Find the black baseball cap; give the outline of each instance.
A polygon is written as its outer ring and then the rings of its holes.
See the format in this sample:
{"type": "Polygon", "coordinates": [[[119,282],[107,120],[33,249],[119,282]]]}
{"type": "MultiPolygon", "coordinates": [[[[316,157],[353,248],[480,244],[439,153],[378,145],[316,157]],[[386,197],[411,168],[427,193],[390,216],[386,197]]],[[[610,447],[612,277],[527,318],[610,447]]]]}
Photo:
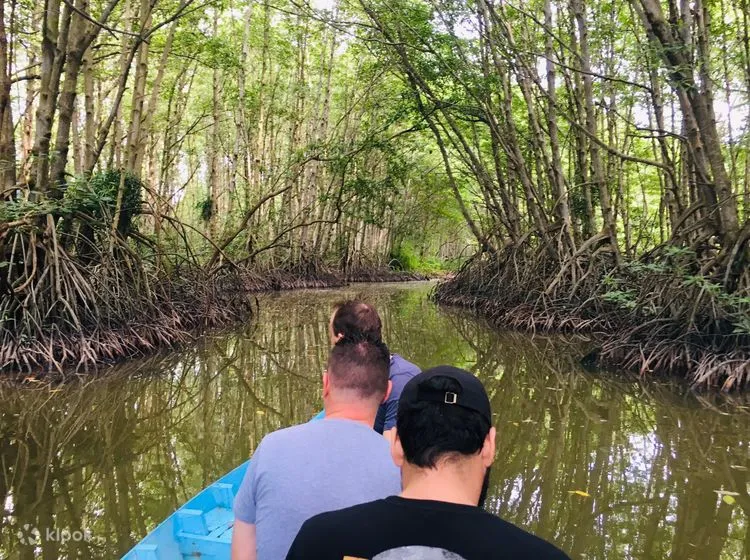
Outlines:
{"type": "Polygon", "coordinates": [[[477,377],[469,372],[453,366],[441,365],[426,370],[412,378],[403,388],[399,401],[399,408],[420,402],[428,402],[440,404],[446,406],[457,406],[477,412],[485,418],[492,425],[490,401],[484,387],[477,377]],[[437,390],[425,386],[425,382],[434,377],[445,377],[455,380],[460,387],[456,392],[437,390]]]}

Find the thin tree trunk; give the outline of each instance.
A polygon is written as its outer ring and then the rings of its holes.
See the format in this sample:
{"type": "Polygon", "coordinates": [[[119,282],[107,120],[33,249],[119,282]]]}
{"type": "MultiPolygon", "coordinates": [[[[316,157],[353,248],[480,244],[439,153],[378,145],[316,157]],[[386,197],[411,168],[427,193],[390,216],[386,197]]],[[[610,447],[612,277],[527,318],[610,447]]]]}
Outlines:
{"type": "MultiPolygon", "coordinates": [[[[131,110],[124,169],[138,177],[141,176],[143,158],[145,151],[145,142],[142,128],[147,117],[144,113],[146,82],[148,70],[149,41],[142,41],[138,47],[136,67],[131,104],[131,110]]],[[[153,8],[157,0],[141,0],[139,11],[139,32],[143,33],[150,27],[153,8]]]]}
{"type": "Polygon", "coordinates": [[[85,118],[84,127],[85,149],[83,168],[84,173],[89,172],[93,170],[94,152],[96,141],[96,131],[95,94],[91,46],[84,54],[82,63],[82,67],[84,86],[84,100],[85,118]]]}
{"type": "MultiPolygon", "coordinates": [[[[212,210],[209,221],[209,236],[213,239],[217,239],[217,222],[220,211],[219,203],[220,177],[219,161],[221,144],[219,135],[221,114],[220,101],[221,91],[220,70],[217,64],[212,70],[212,123],[210,131],[209,150],[209,197],[212,210]]],[[[213,22],[213,37],[218,37],[218,7],[214,7],[213,22]]]]}
{"type": "MultiPolygon", "coordinates": [[[[97,35],[100,27],[89,24],[78,13],[74,13],[71,18],[65,63],[65,76],[59,97],[58,106],[58,118],[55,142],[55,158],[50,169],[50,179],[52,183],[52,192],[54,197],[62,197],[66,181],[65,176],[70,138],[70,131],[75,107],[77,83],[84,53],[97,35]]],[[[88,13],[88,0],[77,0],[76,8],[83,13],[88,13]]]]}
{"type": "Polygon", "coordinates": [[[84,159],[85,155],[85,150],[82,138],[80,134],[81,122],[80,109],[78,101],[77,99],[74,105],[71,123],[73,160],[73,170],[74,175],[80,177],[83,172],[84,159]]]}
{"type": "MultiPolygon", "coordinates": [[[[65,176],[70,138],[70,131],[75,107],[78,76],[81,69],[84,54],[88,49],[99,33],[101,26],[87,22],[79,13],[88,13],[88,0],[77,0],[77,12],[72,15],[67,46],[67,54],[65,60],[65,77],[58,101],[59,110],[55,146],[55,158],[52,165],[50,175],[53,184],[52,197],[62,197],[66,181],[65,176]]],[[[110,0],[105,7],[99,20],[99,24],[104,24],[119,0],[110,0]]]]}
{"type": "MultiPolygon", "coordinates": [[[[31,180],[32,156],[34,137],[34,110],[35,100],[37,95],[36,80],[26,80],[26,91],[24,111],[22,118],[21,147],[21,157],[19,169],[20,180],[28,184],[31,180]]],[[[36,64],[36,53],[32,50],[29,56],[30,64],[36,64]]]]}
{"type": "MultiPolygon", "coordinates": [[[[119,151],[121,139],[119,133],[121,117],[121,106],[122,98],[124,94],[132,63],[140,43],[141,38],[135,38],[129,48],[123,52],[123,56],[120,62],[120,76],[116,94],[111,107],[110,112],[106,120],[104,120],[98,130],[96,143],[89,163],[90,167],[85,170],[86,173],[91,173],[105,147],[109,133],[112,128],[113,123],[115,123],[111,141],[112,151],[109,164],[111,167],[116,155],[119,151]]],[[[128,44],[124,40],[122,44],[128,44]]]]}
{"type": "Polygon", "coordinates": [[[172,47],[178,24],[174,22],[170,26],[164,46],[161,55],[155,78],[151,86],[151,92],[145,107],[142,126],[140,127],[138,143],[139,148],[136,152],[134,166],[134,170],[141,170],[147,144],[150,136],[156,132],[153,129],[153,120],[156,113],[160,96],[162,83],[168,67],[169,57],[172,52],[172,47]]]}
{"type": "Polygon", "coordinates": [[[15,143],[11,105],[10,90],[10,79],[9,70],[11,66],[8,45],[8,38],[5,25],[5,15],[6,2],[2,0],[0,4],[0,200],[6,198],[16,183],[15,143]]]}
{"type": "MultiPolygon", "coordinates": [[[[750,93],[750,2],[747,0],[741,0],[740,12],[742,13],[742,33],[741,37],[743,53],[743,62],[742,67],[744,76],[744,82],[746,90],[750,93]]],[[[750,220],[750,157],[746,154],[750,154],[750,134],[745,133],[745,164],[743,182],[743,195],[744,221],[750,220]]],[[[750,537],[750,527],[747,533],[750,537]]],[[[735,20],[740,21],[739,16],[735,20]]]]}
{"type": "MultiPolygon", "coordinates": [[[[564,228],[564,234],[568,240],[570,252],[575,252],[575,243],[573,235],[573,229],[560,152],[557,121],[556,68],[554,61],[553,36],[548,31],[545,38],[545,48],[547,83],[547,123],[551,152],[550,179],[554,201],[554,211],[564,228]]],[[[545,20],[545,25],[549,30],[553,29],[551,0],[545,0],[544,12],[545,20]]]]}
{"type": "MultiPolygon", "coordinates": [[[[584,0],[573,0],[573,9],[578,29],[581,58],[581,64],[586,120],[586,127],[590,135],[594,138],[598,137],[597,117],[594,109],[593,90],[593,82],[591,64],[591,58],[589,50],[586,8],[584,0]]],[[[597,143],[589,140],[589,151],[593,183],[599,194],[604,230],[608,236],[615,255],[619,254],[618,247],[616,221],[613,213],[609,188],[604,176],[601,157],[597,143]]]]}
{"type": "MultiPolygon", "coordinates": [[[[581,129],[576,128],[574,135],[575,154],[573,168],[574,185],[580,189],[581,197],[583,204],[582,212],[578,211],[581,219],[582,241],[591,238],[595,232],[595,218],[592,199],[587,147],[589,140],[581,129]]],[[[574,69],[572,79],[568,78],[569,86],[569,101],[572,107],[572,116],[580,122],[586,122],[585,112],[581,99],[583,95],[583,86],[581,72],[576,71],[581,65],[580,43],[576,36],[575,27],[576,15],[574,7],[574,0],[569,3],[571,26],[569,33],[571,44],[571,50],[573,54],[571,64],[574,69]]]]}
{"type": "Polygon", "coordinates": [[[49,179],[49,154],[55,111],[60,84],[60,78],[67,49],[68,33],[72,12],[66,3],[60,15],[60,0],[45,0],[45,5],[42,28],[41,77],[39,99],[36,117],[35,139],[32,151],[33,157],[32,180],[34,189],[45,194],[50,188],[49,179]]]}
{"type": "MultiPolygon", "coordinates": [[[[103,150],[111,126],[112,132],[108,161],[105,167],[122,169],[122,158],[123,122],[121,102],[134,60],[140,45],[140,40],[131,38],[127,35],[123,34],[120,45],[119,70],[120,79],[110,114],[106,121],[100,125],[97,144],[94,155],[95,163],[103,150]]],[[[137,16],[137,0],[125,0],[123,20],[127,22],[131,33],[138,33],[137,16]]]]}

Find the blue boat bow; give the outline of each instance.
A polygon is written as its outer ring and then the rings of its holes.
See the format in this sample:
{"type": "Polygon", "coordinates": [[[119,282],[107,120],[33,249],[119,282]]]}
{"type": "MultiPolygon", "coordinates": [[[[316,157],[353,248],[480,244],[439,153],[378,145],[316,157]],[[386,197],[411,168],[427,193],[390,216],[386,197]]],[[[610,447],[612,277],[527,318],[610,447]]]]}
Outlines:
{"type": "MultiPolygon", "coordinates": [[[[225,560],[230,559],[232,531],[234,518],[232,508],[234,499],[247,470],[250,459],[234,469],[200,492],[168,517],[132,549],[123,556],[121,560],[183,560],[198,558],[209,560],[225,560]]],[[[311,420],[318,420],[325,417],[322,411],[311,420]]]]}

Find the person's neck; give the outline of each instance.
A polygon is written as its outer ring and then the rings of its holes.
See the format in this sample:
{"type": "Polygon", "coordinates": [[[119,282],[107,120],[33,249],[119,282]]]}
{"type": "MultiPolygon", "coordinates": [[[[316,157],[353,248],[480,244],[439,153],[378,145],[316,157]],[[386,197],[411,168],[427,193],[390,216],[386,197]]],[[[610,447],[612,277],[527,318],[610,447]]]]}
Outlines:
{"type": "Polygon", "coordinates": [[[366,425],[371,428],[374,426],[376,416],[378,408],[374,408],[360,404],[324,402],[325,414],[325,419],[343,419],[358,422],[366,425]]]}
{"type": "Polygon", "coordinates": [[[482,478],[473,472],[471,466],[465,465],[443,464],[434,469],[418,468],[411,466],[405,466],[402,470],[402,477],[403,489],[400,496],[407,499],[431,500],[473,506],[477,506],[481,491],[481,484],[482,478]],[[469,482],[477,478],[477,483],[469,482]]]}

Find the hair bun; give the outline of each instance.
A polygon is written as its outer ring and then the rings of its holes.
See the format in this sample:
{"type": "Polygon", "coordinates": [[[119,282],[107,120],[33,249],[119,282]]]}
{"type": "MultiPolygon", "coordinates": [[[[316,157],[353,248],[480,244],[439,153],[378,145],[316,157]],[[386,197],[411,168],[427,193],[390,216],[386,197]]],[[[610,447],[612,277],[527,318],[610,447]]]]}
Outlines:
{"type": "Polygon", "coordinates": [[[380,339],[361,332],[354,332],[343,335],[336,341],[335,346],[339,346],[356,345],[361,343],[365,343],[373,345],[379,350],[390,357],[390,352],[387,345],[380,339]]]}

